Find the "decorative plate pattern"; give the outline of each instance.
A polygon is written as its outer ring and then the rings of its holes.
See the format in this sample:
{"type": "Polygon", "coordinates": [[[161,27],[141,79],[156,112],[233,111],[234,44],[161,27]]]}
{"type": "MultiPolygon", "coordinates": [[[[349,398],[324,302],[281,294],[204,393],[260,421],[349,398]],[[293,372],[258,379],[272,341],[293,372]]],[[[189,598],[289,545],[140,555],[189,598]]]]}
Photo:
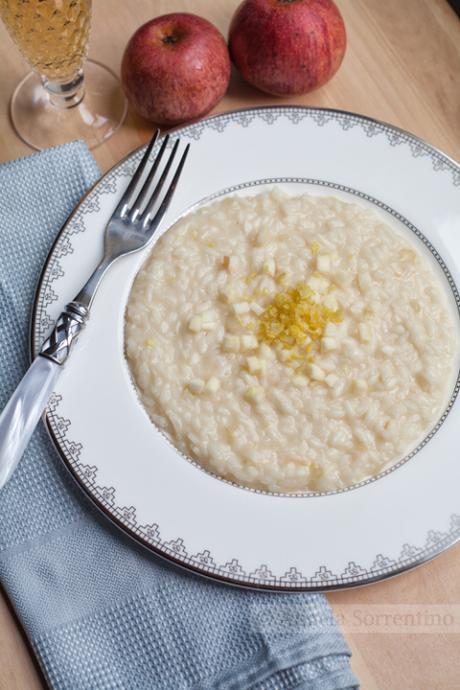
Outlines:
{"type": "Polygon", "coordinates": [[[417,545],[403,544],[399,556],[395,560],[378,552],[369,568],[364,567],[350,560],[341,573],[332,573],[324,564],[311,576],[307,576],[293,566],[280,577],[276,577],[265,563],[251,572],[247,572],[237,558],[223,564],[216,563],[209,549],[194,554],[189,552],[184,540],[179,537],[175,540],[163,541],[159,525],[155,523],[144,525],[138,523],[135,506],[120,506],[117,501],[116,488],[98,485],[98,465],[86,465],[81,462],[82,445],[69,439],[68,432],[71,422],[58,415],[60,396],[54,395],[49,405],[47,416],[51,426],[54,441],[65,455],[72,469],[90,496],[97,497],[99,505],[120,525],[125,527],[143,543],[171,559],[205,574],[239,583],[278,589],[324,590],[372,582],[391,576],[432,558],[460,538],[460,514],[452,514],[445,531],[428,531],[424,543],[417,545]]]}
{"type": "MultiPolygon", "coordinates": [[[[460,516],[457,512],[435,511],[433,518],[437,529],[413,530],[414,540],[398,544],[398,536],[382,539],[381,554],[362,548],[356,542],[337,567],[337,558],[325,559],[329,549],[320,548],[311,558],[298,558],[299,543],[292,539],[292,566],[275,552],[260,550],[260,560],[253,558],[253,546],[246,544],[222,557],[222,536],[216,527],[199,546],[201,536],[171,533],[170,524],[161,520],[145,520],[146,504],[141,471],[138,477],[139,486],[132,489],[132,504],[125,501],[123,458],[115,457],[113,484],[106,481],[111,472],[97,453],[101,434],[108,433],[108,422],[103,422],[100,431],[94,423],[90,431],[83,427],[82,435],[74,434],[73,423],[78,425],[79,409],[85,406],[81,390],[65,383],[54,395],[47,414],[48,427],[61,456],[76,478],[94,502],[128,533],[156,552],[184,566],[204,574],[237,584],[283,590],[323,590],[368,583],[403,571],[436,555],[460,538],[460,516]]],[[[238,150],[238,128],[249,131],[262,141],[266,135],[263,130],[265,125],[296,142],[302,136],[328,134],[323,139],[327,146],[344,145],[351,136],[366,160],[367,141],[378,139],[381,162],[386,163],[394,158],[392,152],[400,150],[406,164],[411,160],[417,175],[422,160],[430,162],[430,172],[424,167],[420,175],[421,187],[436,176],[451,208],[450,190],[460,186],[460,168],[456,163],[412,135],[385,124],[340,111],[299,108],[263,108],[224,114],[181,129],[178,133],[193,143],[193,148],[202,153],[217,145],[215,134],[220,136],[224,148],[238,150]]],[[[114,205],[114,199],[132,173],[142,153],[139,149],[110,171],[83,200],[60,233],[52,249],[41,278],[33,319],[32,346],[34,352],[47,335],[63,303],[72,297],[71,285],[75,273],[81,274],[98,253],[99,245],[93,238],[95,232],[100,234],[104,224],[103,219],[114,205]],[[97,227],[91,237],[86,231],[97,227]]],[[[214,187],[214,180],[207,181],[175,205],[164,226],[170,224],[200,197],[212,198],[232,190],[242,191],[256,184],[282,183],[324,187],[359,197],[375,205],[418,236],[435,258],[447,281],[459,311],[460,299],[452,273],[434,246],[439,246],[437,233],[428,237],[398,211],[398,198],[393,189],[389,205],[367,192],[367,177],[360,173],[363,185],[359,187],[311,177],[279,175],[265,178],[263,165],[254,182],[248,182],[240,161],[232,161],[227,179],[231,183],[214,187]]],[[[219,485],[225,485],[225,498],[233,508],[248,503],[256,492],[244,491],[220,480],[219,485]]],[[[441,427],[454,405],[459,388],[458,382],[443,417],[422,444],[396,466],[397,469],[420,451],[441,427]]],[[[361,498],[369,483],[376,487],[384,485],[369,479],[355,487],[356,509],[362,509],[361,498]]],[[[206,491],[217,478],[192,468],[193,476],[206,475],[206,491]]],[[[124,273],[128,286],[138,267],[138,261],[124,273]]],[[[328,502],[327,510],[335,509],[334,494],[342,491],[323,495],[328,502]]],[[[286,523],[281,530],[293,524],[287,514],[295,508],[281,508],[286,523]]],[[[289,171],[289,165],[278,151],[274,160],[289,171]]],[[[447,263],[457,271],[459,257],[450,256],[447,263]]],[[[400,475],[391,468],[378,477],[391,474],[393,483],[400,475]]],[[[300,168],[296,153],[288,155],[294,168],[300,168]]],[[[146,424],[142,412],[135,410],[136,423],[146,424]]],[[[291,496],[282,504],[292,507],[300,498],[291,496]]],[[[179,506],[169,522],[181,522],[179,506]]],[[[303,495],[304,506],[319,499],[303,495]]],[[[347,182],[347,166],[337,166],[347,182]]],[[[319,528],[319,538],[330,539],[330,535],[319,528]]],[[[92,360],[86,356],[80,359],[88,364],[92,360]]],[[[318,168],[323,164],[316,152],[318,168]]],[[[131,482],[133,475],[128,473],[125,478],[131,482]]],[[[244,524],[239,527],[243,540],[244,524]]],[[[330,164],[329,172],[338,172],[330,164]]],[[[349,515],[349,504],[344,514],[349,515]]]]}

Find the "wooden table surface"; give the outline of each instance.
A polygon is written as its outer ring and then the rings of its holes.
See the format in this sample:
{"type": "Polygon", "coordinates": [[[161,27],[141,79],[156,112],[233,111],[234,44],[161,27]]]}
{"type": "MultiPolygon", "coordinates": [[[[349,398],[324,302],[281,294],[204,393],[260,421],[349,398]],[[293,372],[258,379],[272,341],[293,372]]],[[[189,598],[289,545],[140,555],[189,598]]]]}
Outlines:
{"type": "MultiPolygon", "coordinates": [[[[343,65],[332,81],[320,90],[302,98],[277,99],[255,91],[234,75],[228,93],[215,112],[251,105],[290,103],[337,108],[357,112],[389,122],[411,131],[460,161],[460,21],[444,0],[337,0],[346,22],[349,45],[343,65]]],[[[460,686],[460,634],[444,632],[429,635],[412,629],[409,633],[363,632],[358,632],[346,635],[354,653],[352,666],[361,680],[363,690],[458,690],[460,686]]],[[[423,567],[388,581],[368,587],[331,594],[328,598],[338,613],[345,604],[351,606],[350,612],[375,610],[366,608],[380,605],[383,611],[390,610],[390,605],[412,604],[415,612],[433,605],[460,605],[460,549],[459,545],[423,567]]],[[[106,1],[95,0],[90,55],[118,71],[123,50],[128,38],[139,25],[152,17],[173,10],[169,0],[138,0],[128,3],[123,0],[110,0],[110,12],[106,1]]],[[[36,690],[45,687],[10,607],[0,592],[0,690],[36,690]]],[[[12,89],[27,68],[0,25],[0,162],[27,154],[31,151],[15,137],[8,120],[7,107],[12,89]]],[[[104,171],[148,137],[152,126],[131,113],[121,131],[93,153],[104,171]]],[[[211,20],[226,34],[231,16],[240,0],[174,0],[173,9],[193,12],[211,20]]]]}

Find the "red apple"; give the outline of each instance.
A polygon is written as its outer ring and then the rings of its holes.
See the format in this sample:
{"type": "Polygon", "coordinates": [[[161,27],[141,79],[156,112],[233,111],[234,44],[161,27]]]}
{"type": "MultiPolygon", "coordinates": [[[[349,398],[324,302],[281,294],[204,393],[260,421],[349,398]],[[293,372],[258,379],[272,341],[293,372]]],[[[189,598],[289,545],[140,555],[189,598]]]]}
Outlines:
{"type": "Polygon", "coordinates": [[[171,125],[200,117],[212,109],[225,93],[230,77],[230,61],[227,46],[221,33],[207,20],[189,13],[174,13],[158,17],[144,24],[134,33],[127,45],[122,61],[121,74],[124,91],[133,108],[141,115],[159,124],[171,125]]]}
{"type": "Polygon", "coordinates": [[[238,8],[232,19],[229,35],[229,46],[232,59],[244,79],[261,90],[275,95],[288,96],[304,94],[321,86],[331,78],[340,66],[346,49],[346,33],[342,16],[332,0],[245,0],[238,8]]]}

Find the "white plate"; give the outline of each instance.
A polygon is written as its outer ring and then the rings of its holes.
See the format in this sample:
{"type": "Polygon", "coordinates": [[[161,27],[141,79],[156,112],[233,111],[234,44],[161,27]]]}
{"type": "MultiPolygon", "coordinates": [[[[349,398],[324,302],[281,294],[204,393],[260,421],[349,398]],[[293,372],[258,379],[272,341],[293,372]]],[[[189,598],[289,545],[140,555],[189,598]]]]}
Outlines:
{"type": "MultiPolygon", "coordinates": [[[[443,417],[417,450],[392,469],[351,489],[326,495],[293,497],[267,494],[238,487],[212,476],[178,454],[151,423],[136,396],[123,355],[123,318],[130,287],[146,252],[124,258],[111,269],[98,292],[89,323],[57,388],[46,416],[47,425],[62,458],[84,490],[113,521],[148,548],[186,567],[226,582],[283,590],[323,590],[369,583],[406,570],[440,553],[460,537],[458,436],[460,427],[459,378],[443,417]]],[[[457,312],[460,308],[458,291],[460,259],[460,168],[455,162],[420,140],[394,127],[352,114],[329,110],[276,107],[230,112],[178,130],[178,134],[193,145],[178,192],[162,226],[163,230],[197,201],[236,188],[241,193],[251,193],[262,184],[286,184],[293,192],[334,193],[374,207],[386,221],[412,237],[431,254],[457,312]]],[[[33,349],[35,353],[65,303],[72,298],[101,255],[103,228],[141,155],[140,149],[115,166],[86,196],[61,231],[42,274],[33,317],[33,349]]]]}

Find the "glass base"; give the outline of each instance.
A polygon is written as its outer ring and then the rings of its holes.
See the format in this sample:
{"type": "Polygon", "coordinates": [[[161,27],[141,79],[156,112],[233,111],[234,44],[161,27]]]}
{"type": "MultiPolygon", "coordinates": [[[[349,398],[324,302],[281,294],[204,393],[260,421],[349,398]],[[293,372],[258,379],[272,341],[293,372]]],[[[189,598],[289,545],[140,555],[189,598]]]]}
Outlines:
{"type": "Polygon", "coordinates": [[[77,139],[83,139],[90,149],[94,149],[108,139],[119,129],[125,118],[127,110],[127,102],[122,90],[120,80],[110,69],[95,61],[87,60],[84,66],[84,97],[78,104],[68,108],[58,108],[51,102],[50,95],[44,87],[38,74],[31,72],[18,84],[12,96],[10,104],[10,112],[12,123],[19,137],[27,144],[36,150],[40,150],[77,139]]]}

